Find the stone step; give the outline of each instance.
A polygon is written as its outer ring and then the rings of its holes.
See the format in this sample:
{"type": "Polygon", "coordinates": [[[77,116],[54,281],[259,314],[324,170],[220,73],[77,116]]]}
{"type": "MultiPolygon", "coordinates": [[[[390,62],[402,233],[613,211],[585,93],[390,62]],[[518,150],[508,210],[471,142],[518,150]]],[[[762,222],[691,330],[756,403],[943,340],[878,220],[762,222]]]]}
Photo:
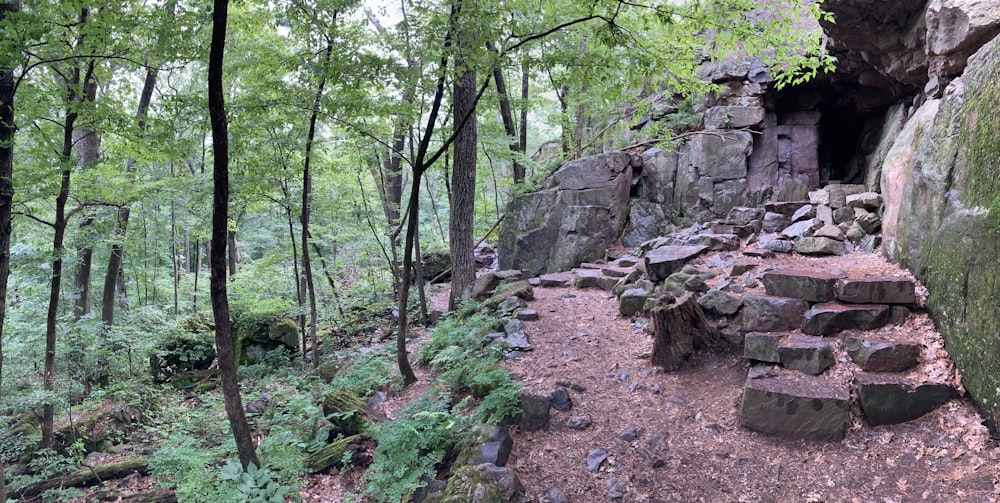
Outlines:
{"type": "Polygon", "coordinates": [[[750,369],[740,407],[740,424],[748,429],[788,439],[801,439],[819,441],[839,441],[845,436],[849,423],[850,388],[818,377],[790,371],[756,367],[750,369]]]}
{"type": "Polygon", "coordinates": [[[845,275],[819,271],[791,270],[767,271],[762,278],[766,293],[772,296],[796,298],[812,302],[827,302],[834,298],[835,290],[838,280],[844,279],[845,275]]]}
{"type": "Polygon", "coordinates": [[[844,346],[852,360],[865,372],[902,372],[917,365],[922,345],[911,341],[898,341],[866,334],[850,334],[843,337],[844,346]]]}
{"type": "Polygon", "coordinates": [[[837,282],[835,295],[838,300],[848,303],[865,304],[906,304],[911,305],[916,302],[915,287],[913,280],[905,277],[877,276],[868,276],[861,278],[844,278],[837,282]]]}
{"type": "Polygon", "coordinates": [[[833,349],[830,343],[822,337],[803,335],[790,335],[783,338],[779,343],[777,349],[781,364],[785,369],[795,370],[812,375],[820,375],[835,363],[833,349]]]}
{"type": "Polygon", "coordinates": [[[664,246],[648,251],[645,256],[645,264],[647,273],[652,281],[659,282],[683,268],[686,262],[700,255],[709,249],[707,246],[699,245],[694,246],[664,246]]]}
{"type": "Polygon", "coordinates": [[[863,373],[855,377],[860,407],[867,422],[872,426],[901,423],[916,419],[931,412],[958,395],[957,391],[949,384],[927,383],[896,374],[879,374],[863,373]]]}
{"type": "Polygon", "coordinates": [[[573,280],[573,274],[570,272],[559,272],[555,273],[542,274],[539,277],[541,287],[567,287],[573,280]]]}
{"type": "Polygon", "coordinates": [[[600,270],[592,269],[576,268],[571,271],[573,275],[573,286],[580,289],[593,288],[598,288],[602,290],[609,291],[614,287],[618,280],[618,278],[611,277],[604,275],[600,270]]]}
{"type": "Polygon", "coordinates": [[[808,302],[798,299],[765,295],[748,295],[744,295],[743,322],[743,329],[748,332],[754,331],[773,332],[788,331],[798,329],[802,324],[803,317],[809,308],[808,302]]]}
{"type": "Polygon", "coordinates": [[[827,336],[845,330],[872,330],[884,326],[889,320],[889,307],[885,305],[859,304],[843,304],[832,302],[813,305],[804,315],[805,320],[801,327],[802,332],[811,335],[827,336]]]}

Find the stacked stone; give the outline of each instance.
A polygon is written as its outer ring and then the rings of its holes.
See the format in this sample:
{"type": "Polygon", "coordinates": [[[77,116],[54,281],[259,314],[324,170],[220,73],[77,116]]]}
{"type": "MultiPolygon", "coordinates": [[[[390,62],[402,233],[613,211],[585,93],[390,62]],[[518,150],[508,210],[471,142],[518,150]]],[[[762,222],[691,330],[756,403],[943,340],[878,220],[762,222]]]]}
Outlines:
{"type": "Polygon", "coordinates": [[[865,191],[864,185],[849,185],[831,184],[824,188],[809,193],[809,201],[775,202],[766,202],[761,231],[757,239],[757,248],[782,253],[795,252],[806,255],[842,255],[852,252],[855,245],[866,251],[871,251],[880,244],[881,217],[882,199],[878,193],[865,191]]]}
{"type": "Polygon", "coordinates": [[[838,341],[858,368],[853,383],[865,419],[872,425],[900,423],[917,418],[935,409],[955,396],[955,390],[946,384],[924,383],[903,373],[918,365],[922,346],[911,340],[883,337],[870,332],[889,323],[903,324],[916,300],[914,284],[909,278],[872,276],[851,279],[843,272],[782,270],[763,274],[766,295],[745,296],[742,327],[746,330],[744,357],[752,361],[781,365],[755,368],[749,373],[741,408],[741,424],[749,429],[790,438],[829,441],[844,438],[849,422],[851,386],[823,378],[823,373],[835,363],[834,340],[842,333],[838,341]]]}

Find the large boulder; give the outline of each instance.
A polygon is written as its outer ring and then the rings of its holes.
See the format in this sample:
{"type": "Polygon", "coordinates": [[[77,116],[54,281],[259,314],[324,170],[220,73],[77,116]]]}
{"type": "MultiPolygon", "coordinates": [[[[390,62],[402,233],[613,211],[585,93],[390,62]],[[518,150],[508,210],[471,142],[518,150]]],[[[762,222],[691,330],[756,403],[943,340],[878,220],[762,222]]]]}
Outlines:
{"type": "MultiPolygon", "coordinates": [[[[890,164],[888,158],[883,167],[883,195],[886,206],[883,228],[887,253],[911,269],[929,290],[927,308],[944,338],[949,352],[963,378],[963,384],[980,409],[993,432],[1000,433],[1000,358],[1000,314],[995,307],[995,299],[1000,298],[1000,199],[1000,179],[995,175],[996,153],[1000,148],[1000,89],[995,85],[1000,79],[1000,40],[994,38],[970,58],[964,75],[950,84],[936,110],[928,109],[921,126],[915,124],[913,145],[919,149],[910,163],[890,164]]],[[[910,122],[918,120],[921,111],[910,122]]]]}
{"type": "Polygon", "coordinates": [[[629,196],[632,183],[632,170],[629,154],[616,152],[588,157],[566,163],[550,177],[545,189],[516,196],[508,203],[506,215],[500,229],[498,251],[500,269],[527,269],[531,275],[566,270],[602,256],[606,249],[614,245],[624,228],[629,209],[629,196]]]}

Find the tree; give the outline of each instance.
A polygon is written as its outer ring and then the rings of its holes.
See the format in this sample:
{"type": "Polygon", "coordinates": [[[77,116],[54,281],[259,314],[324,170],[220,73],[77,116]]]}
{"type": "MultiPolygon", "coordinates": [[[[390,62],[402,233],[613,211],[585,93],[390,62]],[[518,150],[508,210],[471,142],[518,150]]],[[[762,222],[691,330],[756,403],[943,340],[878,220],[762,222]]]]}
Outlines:
{"type": "MultiPolygon", "coordinates": [[[[477,97],[477,86],[476,71],[471,65],[472,55],[471,51],[475,33],[461,33],[456,29],[456,35],[460,41],[454,57],[454,65],[459,76],[454,83],[453,95],[454,155],[449,232],[449,249],[452,262],[452,277],[449,308],[454,310],[467,293],[475,278],[475,262],[473,254],[477,158],[478,143],[476,113],[477,97]]],[[[463,17],[464,0],[455,0],[452,22],[459,23],[463,17]]]]}
{"type": "MultiPolygon", "coordinates": [[[[15,86],[12,66],[5,61],[0,61],[0,390],[2,390],[4,325],[8,294],[8,283],[10,272],[10,251],[12,224],[12,211],[14,199],[13,172],[14,140],[15,129],[14,116],[14,98],[15,86]]],[[[0,3],[0,23],[4,22],[9,14],[17,13],[21,7],[19,1],[0,3]]],[[[7,497],[4,467],[0,464],[0,500],[6,501],[7,497]]]]}
{"type": "Polygon", "coordinates": [[[210,268],[211,298],[216,326],[215,340],[225,407],[237,448],[239,458],[244,470],[251,464],[260,466],[240,395],[236,365],[234,344],[228,303],[226,265],[227,259],[226,246],[229,233],[229,172],[228,131],[222,79],[223,61],[227,24],[228,0],[214,0],[212,34],[208,70],[208,92],[209,112],[212,128],[214,183],[210,268]]]}

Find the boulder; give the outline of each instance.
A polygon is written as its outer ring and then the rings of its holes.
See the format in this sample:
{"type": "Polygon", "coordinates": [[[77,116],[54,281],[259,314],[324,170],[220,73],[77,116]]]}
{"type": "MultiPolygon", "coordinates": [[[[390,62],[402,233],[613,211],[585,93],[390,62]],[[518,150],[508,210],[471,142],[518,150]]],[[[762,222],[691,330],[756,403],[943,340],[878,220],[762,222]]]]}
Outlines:
{"type": "Polygon", "coordinates": [[[513,446],[513,440],[507,428],[500,425],[480,424],[472,427],[456,460],[456,466],[469,465],[475,465],[487,463],[502,467],[506,465],[513,446]]]}
{"type": "Polygon", "coordinates": [[[763,122],[765,114],[765,108],[758,106],[718,106],[709,108],[705,111],[704,118],[705,129],[734,129],[754,127],[759,125],[763,122]]]}
{"type": "Polygon", "coordinates": [[[791,217],[791,222],[798,222],[809,219],[812,219],[816,217],[816,210],[814,206],[810,204],[807,204],[800,207],[791,217]]]}
{"type": "Polygon", "coordinates": [[[816,230],[813,234],[814,237],[828,238],[837,241],[843,241],[845,237],[844,233],[837,225],[827,224],[816,230]]]}
{"type": "Polygon", "coordinates": [[[572,270],[573,276],[573,286],[578,289],[595,288],[599,288],[598,281],[600,279],[601,275],[600,271],[591,269],[585,269],[577,268],[572,270]]]}
{"type": "Polygon", "coordinates": [[[781,358],[777,348],[785,334],[768,332],[748,332],[744,338],[744,351],[743,356],[745,359],[772,363],[781,363],[781,358]]]}
{"type": "Polygon", "coordinates": [[[810,235],[817,229],[823,225],[821,221],[817,219],[811,218],[810,219],[798,221],[783,229],[780,234],[788,238],[797,238],[810,235]]]}
{"type": "Polygon", "coordinates": [[[686,262],[704,253],[708,249],[706,246],[698,245],[696,246],[664,246],[648,251],[645,257],[645,266],[648,276],[655,282],[661,281],[682,268],[686,262]]]}
{"type": "Polygon", "coordinates": [[[917,365],[921,349],[921,345],[911,342],[900,342],[860,336],[849,336],[844,338],[844,346],[851,358],[865,372],[901,372],[917,365]]]}
{"type": "Polygon", "coordinates": [[[629,215],[629,222],[622,237],[622,243],[625,247],[634,248],[645,242],[668,233],[673,229],[668,217],[669,211],[664,211],[664,205],[652,202],[639,200],[633,200],[630,206],[629,215]]]}
{"type": "Polygon", "coordinates": [[[736,314],[743,305],[743,300],[739,298],[727,294],[717,289],[710,289],[698,299],[698,303],[705,312],[718,316],[730,316],[736,314]]]}
{"type": "Polygon", "coordinates": [[[786,253],[791,253],[794,248],[794,242],[785,239],[775,238],[764,240],[763,236],[759,242],[758,240],[757,247],[760,250],[764,250],[769,252],[786,253]]]}
{"type": "Polygon", "coordinates": [[[824,338],[802,335],[791,335],[784,338],[779,344],[777,349],[782,366],[789,369],[798,371],[813,375],[819,375],[835,363],[832,347],[824,338]]]}
{"type": "Polygon", "coordinates": [[[743,327],[745,331],[760,331],[769,332],[793,330],[801,326],[803,316],[809,308],[808,302],[798,299],[780,297],[751,295],[744,296],[743,327]]]}
{"type": "Polygon", "coordinates": [[[640,190],[638,196],[650,202],[662,205],[666,208],[668,213],[672,205],[674,188],[674,182],[677,172],[678,152],[659,148],[652,148],[642,153],[642,167],[640,190]]]}
{"type": "Polygon", "coordinates": [[[514,471],[510,468],[487,464],[469,465],[459,467],[449,479],[443,495],[440,499],[441,503],[503,503],[524,501],[525,489],[514,471]]]}
{"type": "Polygon", "coordinates": [[[565,287],[570,285],[574,278],[573,274],[570,272],[558,272],[554,273],[543,274],[539,277],[541,287],[565,287]]]}
{"type": "Polygon", "coordinates": [[[739,249],[741,244],[738,236],[734,234],[719,234],[709,233],[707,234],[698,234],[687,239],[687,244],[694,246],[704,246],[711,251],[731,251],[739,249]]]}
{"type": "Polygon", "coordinates": [[[622,317],[630,317],[643,311],[646,302],[649,297],[649,293],[645,289],[639,288],[631,288],[623,292],[619,299],[619,312],[622,317]]]}
{"type": "Polygon", "coordinates": [[[766,293],[771,296],[796,298],[812,302],[826,302],[834,298],[834,291],[838,280],[843,278],[843,274],[835,274],[824,272],[796,270],[780,270],[766,272],[762,278],[766,293]]]}
{"type": "MultiPolygon", "coordinates": [[[[764,216],[762,223],[762,232],[774,233],[779,232],[791,224],[790,218],[784,214],[772,212],[767,212],[764,216]]],[[[851,216],[853,219],[853,212],[851,212],[851,216]]]]}
{"type": "Polygon", "coordinates": [[[862,278],[852,279],[845,278],[838,281],[836,287],[836,298],[840,301],[849,303],[870,304],[912,304],[916,303],[915,284],[911,279],[904,277],[868,276],[862,278]]]}
{"type": "Polygon", "coordinates": [[[627,153],[616,152],[593,156],[568,162],[551,175],[545,189],[516,196],[508,203],[505,217],[499,231],[498,254],[500,269],[527,269],[531,275],[570,269],[589,259],[597,258],[616,243],[625,225],[629,209],[629,196],[632,185],[632,170],[630,157],[627,153]]]}
{"type": "Polygon", "coordinates": [[[871,425],[896,424],[916,419],[936,409],[945,403],[958,396],[954,388],[945,384],[912,382],[901,376],[890,374],[862,374],[856,378],[858,391],[859,404],[867,422],[871,425]]]}
{"type": "Polygon", "coordinates": [[[750,225],[753,222],[762,220],[764,216],[764,212],[762,208],[748,207],[735,207],[730,210],[725,219],[725,223],[736,226],[750,225]]]}
{"type": "Polygon", "coordinates": [[[750,369],[740,407],[740,424],[747,429],[788,439],[801,439],[817,441],[839,441],[845,436],[849,422],[849,410],[850,390],[845,386],[819,378],[799,373],[774,372],[765,370],[750,369]]]}
{"type": "Polygon", "coordinates": [[[795,240],[795,251],[804,255],[845,255],[851,251],[847,244],[841,241],[832,239],[825,237],[801,237],[795,240]]]}
{"type": "Polygon", "coordinates": [[[880,209],[882,203],[882,199],[881,195],[875,192],[865,192],[848,196],[846,198],[847,205],[854,208],[860,208],[871,211],[880,209]]]}
{"type": "Polygon", "coordinates": [[[814,305],[804,314],[805,320],[801,326],[801,330],[808,335],[814,335],[827,336],[845,330],[872,330],[884,326],[889,320],[889,307],[884,305],[824,303],[814,305]]]}

